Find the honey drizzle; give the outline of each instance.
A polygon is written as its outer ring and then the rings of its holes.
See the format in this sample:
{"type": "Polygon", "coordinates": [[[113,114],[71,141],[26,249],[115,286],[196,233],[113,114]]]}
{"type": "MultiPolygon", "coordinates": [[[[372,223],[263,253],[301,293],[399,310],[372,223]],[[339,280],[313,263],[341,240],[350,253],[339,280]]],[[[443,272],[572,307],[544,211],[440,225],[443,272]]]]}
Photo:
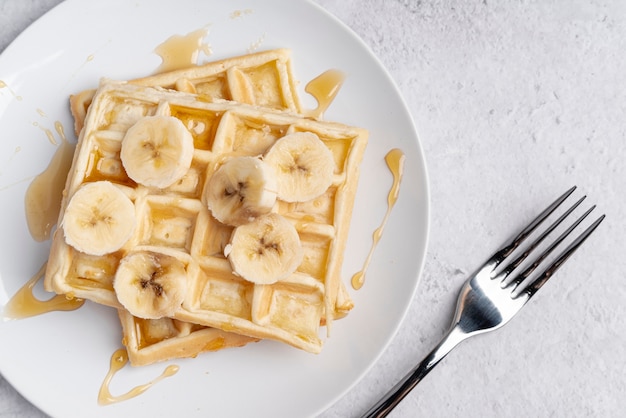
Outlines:
{"type": "Polygon", "coordinates": [[[208,55],[212,54],[209,44],[203,42],[204,37],[208,34],[208,29],[204,28],[191,32],[186,35],[173,35],[164,42],[156,47],[154,52],[161,57],[162,62],[155,73],[161,73],[191,67],[198,65],[199,52],[203,52],[208,55]]]}
{"type": "Polygon", "coordinates": [[[23,99],[22,96],[17,95],[8,85],[7,83],[1,80],[0,81],[0,89],[2,89],[7,88],[11,94],[17,101],[21,101],[23,99]]]}
{"type": "Polygon", "coordinates": [[[397,200],[399,194],[400,184],[403,172],[405,157],[404,153],[398,149],[391,149],[384,158],[393,176],[393,183],[388,195],[387,201],[388,205],[384,218],[380,225],[374,232],[372,245],[364,264],[361,270],[353,275],[351,281],[352,286],[356,291],[363,286],[367,269],[368,268],[375,249],[382,236],[384,228],[387,222],[391,212],[397,200]]]}
{"type": "Polygon", "coordinates": [[[101,405],[109,405],[115,403],[124,401],[135,397],[143,393],[155,384],[167,377],[171,377],[178,372],[180,366],[174,365],[170,365],[166,367],[162,374],[153,380],[146,384],[140,385],[133,388],[129,391],[121,395],[115,396],[111,394],[109,386],[115,374],[123,368],[128,362],[128,355],[127,350],[122,348],[115,351],[111,357],[109,370],[100,388],[98,396],[98,403],[101,405]]]}
{"type": "Polygon", "coordinates": [[[58,144],[55,138],[53,133],[50,129],[42,127],[39,123],[35,122],[33,122],[33,126],[38,127],[45,133],[49,141],[52,145],[56,145],[58,144]]]}
{"type": "Polygon", "coordinates": [[[10,300],[5,307],[3,317],[10,319],[23,319],[54,311],[71,311],[79,308],[86,302],[82,299],[74,298],[70,298],[65,295],[56,295],[49,299],[44,301],[37,299],[34,294],[33,290],[38,281],[44,277],[46,266],[45,262],[40,269],[10,300]]]}
{"type": "Polygon", "coordinates": [[[25,208],[27,224],[32,237],[39,242],[47,240],[50,236],[52,228],[56,223],[59,215],[66,178],[72,162],[75,147],[67,140],[61,123],[56,121],[55,128],[62,141],[46,169],[34,178],[27,190],[25,196],[25,208]]]}
{"type": "Polygon", "coordinates": [[[344,73],[338,70],[331,69],[324,72],[309,82],[305,87],[305,91],[310,94],[316,99],[318,106],[314,109],[306,111],[305,115],[313,118],[320,119],[333,101],[340,89],[346,77],[344,73]]]}

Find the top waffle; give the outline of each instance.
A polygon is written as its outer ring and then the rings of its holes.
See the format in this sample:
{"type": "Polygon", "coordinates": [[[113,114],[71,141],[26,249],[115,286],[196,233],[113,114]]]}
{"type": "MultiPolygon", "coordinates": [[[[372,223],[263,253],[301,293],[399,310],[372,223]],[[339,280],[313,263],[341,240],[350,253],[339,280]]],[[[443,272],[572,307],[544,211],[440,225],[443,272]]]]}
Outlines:
{"type": "Polygon", "coordinates": [[[279,340],[311,352],[319,352],[322,344],[318,331],[322,319],[331,320],[337,314],[335,308],[341,296],[340,272],[358,176],[359,165],[367,140],[366,130],[338,124],[307,119],[295,114],[221,100],[208,100],[201,94],[182,93],[122,83],[104,83],[93,98],[79,139],[62,206],[62,216],[75,194],[89,184],[109,182],[132,202],[137,226],[121,248],[99,255],[90,255],[77,250],[66,242],[63,230],[67,228],[66,219],[61,218],[54,236],[45,281],[46,289],[121,308],[113,283],[121,262],[136,253],[156,255],[160,260],[175,260],[184,270],[186,294],[170,317],[178,320],[253,337],[279,340]],[[274,283],[256,284],[236,274],[224,253],[235,227],[216,221],[207,207],[207,183],[225,162],[237,156],[256,156],[262,154],[284,136],[295,132],[315,134],[331,152],[335,168],[331,184],[323,194],[307,202],[289,202],[278,199],[271,209],[295,227],[302,247],[303,255],[294,273],[274,283]],[[171,116],[182,122],[193,138],[193,151],[190,166],[181,179],[168,187],[147,187],[130,179],[120,158],[121,143],[130,128],[143,118],[154,115],[171,116]]]}

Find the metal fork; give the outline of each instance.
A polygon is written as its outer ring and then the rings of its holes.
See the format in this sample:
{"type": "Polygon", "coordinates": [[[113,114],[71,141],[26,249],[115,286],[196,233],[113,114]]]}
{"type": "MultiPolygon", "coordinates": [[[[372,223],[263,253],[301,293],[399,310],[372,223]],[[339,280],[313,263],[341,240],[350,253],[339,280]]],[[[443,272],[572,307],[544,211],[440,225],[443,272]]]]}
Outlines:
{"type": "Polygon", "coordinates": [[[594,209],[594,205],[577,219],[548,246],[542,252],[533,262],[529,262],[517,276],[512,276],[533,250],[571,214],[584,201],[585,195],[572,205],[526,248],[518,250],[521,254],[513,256],[524,240],[573,193],[576,185],[562,195],[542,212],[509,243],[499,250],[466,281],[459,294],[456,310],[452,324],[447,334],[437,346],[414,368],[403,378],[379,401],[366,412],[363,417],[386,417],[414,387],[455,347],[462,341],[472,336],[498,329],[504,325],[527,303],[555,272],[590,235],[605,218],[603,214],[573,240],[543,271],[528,279],[531,275],[556,247],[564,241],[570,234],[594,209]],[[508,265],[501,267],[502,262],[514,258],[508,265]],[[526,279],[531,282],[526,285],[526,279]]]}

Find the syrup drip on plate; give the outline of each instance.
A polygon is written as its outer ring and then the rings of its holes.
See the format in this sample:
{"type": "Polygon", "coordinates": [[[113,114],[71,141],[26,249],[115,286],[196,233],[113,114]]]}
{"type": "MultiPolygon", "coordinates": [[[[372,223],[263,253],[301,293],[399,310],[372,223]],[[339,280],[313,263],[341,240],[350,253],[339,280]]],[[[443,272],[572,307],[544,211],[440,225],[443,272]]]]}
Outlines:
{"type": "Polygon", "coordinates": [[[124,367],[128,362],[128,354],[126,350],[122,348],[115,351],[111,357],[109,370],[100,388],[98,396],[98,403],[101,405],[109,405],[115,403],[124,401],[135,397],[143,393],[155,384],[167,377],[172,376],[178,372],[180,366],[174,365],[167,366],[162,374],[155,379],[145,384],[134,387],[129,391],[121,395],[115,396],[111,394],[109,387],[114,375],[124,367]]]}
{"type": "Polygon", "coordinates": [[[39,242],[47,240],[50,236],[52,228],[56,223],[59,215],[66,178],[72,162],[75,146],[67,140],[61,123],[56,121],[55,128],[62,141],[46,169],[34,178],[27,190],[25,196],[25,208],[27,224],[32,237],[39,242]]]}
{"type": "Polygon", "coordinates": [[[42,279],[45,273],[46,265],[45,263],[38,272],[13,296],[4,309],[4,317],[10,319],[22,319],[54,311],[71,311],[80,308],[85,302],[83,299],[71,298],[64,295],[56,295],[47,300],[43,301],[35,297],[33,290],[38,281],[42,279]]]}
{"type": "Polygon", "coordinates": [[[204,52],[207,56],[212,54],[209,44],[203,43],[204,38],[208,33],[208,29],[204,28],[191,32],[186,35],[173,35],[164,42],[156,47],[154,52],[161,57],[162,63],[156,72],[161,73],[191,67],[198,65],[198,59],[200,52],[204,52]]]}
{"type": "Polygon", "coordinates": [[[338,70],[331,69],[324,72],[309,82],[305,87],[305,91],[313,96],[318,103],[318,106],[314,109],[305,112],[306,116],[318,119],[320,119],[333,101],[340,89],[346,77],[344,73],[338,70]]]}
{"type": "Polygon", "coordinates": [[[253,10],[251,9],[246,9],[242,10],[237,10],[231,13],[230,17],[231,19],[235,19],[240,18],[245,15],[249,15],[253,13],[253,10]]]}
{"type": "Polygon", "coordinates": [[[385,160],[393,177],[393,182],[387,198],[388,207],[382,222],[380,226],[373,232],[373,242],[363,267],[360,271],[354,274],[351,280],[352,287],[357,290],[363,286],[367,269],[370,263],[375,249],[382,236],[384,228],[387,222],[391,212],[398,198],[401,179],[403,174],[403,170],[405,157],[404,153],[398,149],[393,149],[386,154],[385,160]]]}
{"type": "Polygon", "coordinates": [[[49,141],[52,145],[56,145],[58,144],[55,138],[53,133],[50,129],[43,127],[37,122],[33,122],[33,126],[38,127],[45,133],[49,141]]]}
{"type": "Polygon", "coordinates": [[[21,101],[22,100],[22,96],[17,95],[8,85],[7,83],[1,80],[0,81],[0,89],[2,89],[7,88],[11,94],[17,101],[21,101]]]}

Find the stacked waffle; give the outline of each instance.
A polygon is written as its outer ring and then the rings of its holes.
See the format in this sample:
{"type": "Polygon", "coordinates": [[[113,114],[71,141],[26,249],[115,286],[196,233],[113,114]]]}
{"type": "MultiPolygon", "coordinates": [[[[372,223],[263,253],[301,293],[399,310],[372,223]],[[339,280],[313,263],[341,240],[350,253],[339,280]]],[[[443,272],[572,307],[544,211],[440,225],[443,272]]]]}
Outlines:
{"type": "Polygon", "coordinates": [[[73,163],[68,178],[57,231],[54,235],[45,280],[45,289],[117,308],[131,365],[142,365],[173,358],[196,356],[200,352],[243,345],[259,339],[273,339],[316,354],[322,349],[319,327],[345,315],[353,306],[341,280],[340,275],[360,166],[368,135],[364,129],[302,117],[287,50],[275,50],[235,58],[128,82],[103,81],[98,89],[73,96],[71,102],[79,138],[73,163]]]}

